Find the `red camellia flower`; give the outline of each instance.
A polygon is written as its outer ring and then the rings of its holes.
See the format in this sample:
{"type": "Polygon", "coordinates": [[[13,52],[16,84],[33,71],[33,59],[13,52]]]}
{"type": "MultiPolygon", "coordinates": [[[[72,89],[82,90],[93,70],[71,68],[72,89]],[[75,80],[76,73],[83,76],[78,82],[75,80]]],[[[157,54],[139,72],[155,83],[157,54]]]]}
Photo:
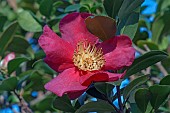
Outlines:
{"type": "Polygon", "coordinates": [[[112,81],[116,81],[123,77],[125,73],[111,73],[107,70],[118,70],[126,66],[130,66],[134,60],[134,55],[135,51],[133,47],[132,48],[132,43],[131,39],[127,36],[116,36],[107,40],[103,42],[99,42],[99,38],[91,34],[87,29],[84,21],[87,17],[92,15],[85,13],[71,13],[64,17],[61,21],[59,25],[60,30],[62,38],[57,35],[46,25],[42,34],[39,39],[39,44],[46,54],[45,62],[53,69],[58,72],[60,72],[60,74],[45,85],[45,88],[59,96],[66,94],[72,99],[74,99],[81,95],[88,87],[92,82],[97,82],[102,81],[106,82],[112,81]]]}

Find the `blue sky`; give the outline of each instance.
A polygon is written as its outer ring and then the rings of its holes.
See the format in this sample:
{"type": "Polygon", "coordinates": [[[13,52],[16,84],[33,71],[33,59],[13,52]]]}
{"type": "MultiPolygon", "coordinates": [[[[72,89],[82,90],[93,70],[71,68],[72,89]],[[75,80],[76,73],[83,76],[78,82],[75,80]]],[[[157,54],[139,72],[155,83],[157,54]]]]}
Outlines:
{"type": "Polygon", "coordinates": [[[149,6],[141,13],[146,14],[153,14],[156,10],[157,6],[157,2],[156,4],[155,0],[145,0],[145,2],[141,5],[144,6],[149,6]]]}

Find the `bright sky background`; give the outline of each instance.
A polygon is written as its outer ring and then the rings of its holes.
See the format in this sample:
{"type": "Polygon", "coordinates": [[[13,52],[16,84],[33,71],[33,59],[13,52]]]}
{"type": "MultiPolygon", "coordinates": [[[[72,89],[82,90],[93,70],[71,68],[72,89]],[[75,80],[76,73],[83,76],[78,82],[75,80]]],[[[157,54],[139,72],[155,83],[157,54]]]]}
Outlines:
{"type": "Polygon", "coordinates": [[[144,14],[153,14],[156,10],[157,6],[157,2],[156,4],[155,0],[145,0],[145,2],[141,5],[144,6],[149,6],[146,8],[147,9],[142,12],[144,14]]]}

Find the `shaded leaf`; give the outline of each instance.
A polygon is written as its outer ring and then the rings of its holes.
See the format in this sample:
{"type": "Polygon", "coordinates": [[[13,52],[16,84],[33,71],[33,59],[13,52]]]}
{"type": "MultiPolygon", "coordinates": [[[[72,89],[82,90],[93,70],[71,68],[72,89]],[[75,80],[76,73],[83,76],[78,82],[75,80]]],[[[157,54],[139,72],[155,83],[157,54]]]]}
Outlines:
{"type": "Polygon", "coordinates": [[[115,20],[108,17],[102,16],[97,16],[93,17],[88,17],[85,21],[87,27],[90,32],[101,39],[102,40],[106,40],[113,37],[114,35],[115,37],[116,29],[116,22],[115,20]]]}
{"type": "Polygon", "coordinates": [[[3,33],[0,37],[0,55],[2,55],[8,46],[11,41],[12,41],[13,37],[14,33],[15,34],[18,24],[17,22],[13,22],[3,33]]]}
{"type": "Polygon", "coordinates": [[[118,16],[120,19],[121,20],[125,17],[131,13],[136,9],[139,7],[140,7],[140,5],[145,1],[143,0],[124,0],[118,13],[118,16]]]}
{"type": "Polygon", "coordinates": [[[0,16],[0,33],[2,31],[6,21],[7,21],[7,17],[5,16],[0,16]]]}
{"type": "Polygon", "coordinates": [[[41,14],[46,15],[44,16],[49,17],[51,13],[52,9],[53,1],[51,0],[42,0],[40,6],[39,10],[41,14]]]}
{"type": "Polygon", "coordinates": [[[116,19],[116,17],[118,14],[118,12],[124,0],[104,0],[104,3],[103,4],[106,11],[108,15],[109,16],[115,19],[116,19]]]}
{"type": "Polygon", "coordinates": [[[168,55],[166,55],[168,54],[162,51],[158,51],[154,50],[156,51],[151,51],[143,55],[136,59],[135,60],[131,66],[129,67],[125,76],[125,78],[126,78],[144,69],[145,69],[150,66],[153,65],[158,62],[166,58],[167,58],[168,55]]]}
{"type": "Polygon", "coordinates": [[[162,85],[170,85],[170,75],[165,76],[162,80],[161,80],[159,84],[162,85]]]}
{"type": "Polygon", "coordinates": [[[28,41],[21,36],[14,36],[13,40],[11,42],[8,47],[8,50],[12,52],[18,53],[25,54],[27,49],[30,45],[29,45],[28,41]]]}
{"type": "Polygon", "coordinates": [[[111,107],[113,106],[104,101],[98,101],[96,102],[90,102],[80,107],[75,113],[80,113],[95,112],[114,112],[115,111],[113,107],[111,107]]]}
{"type": "Polygon", "coordinates": [[[38,103],[37,102],[36,107],[40,112],[44,112],[48,110],[52,111],[52,110],[51,106],[52,108],[53,97],[52,96],[49,96],[47,97],[38,103]]]}
{"type": "Polygon", "coordinates": [[[104,95],[98,91],[95,87],[93,87],[89,88],[86,92],[88,94],[94,97],[99,99],[106,100],[106,99],[105,95],[104,95]]]}
{"type": "Polygon", "coordinates": [[[151,94],[151,98],[150,101],[152,106],[156,111],[158,109],[161,104],[163,104],[163,103],[167,98],[170,93],[170,86],[168,85],[156,85],[149,87],[149,90],[151,94]]]}
{"type": "Polygon", "coordinates": [[[109,95],[110,94],[114,87],[114,85],[106,83],[100,82],[96,83],[95,82],[94,86],[97,90],[106,95],[109,95]]]}
{"type": "Polygon", "coordinates": [[[136,103],[132,103],[130,104],[131,108],[131,112],[134,113],[142,113],[139,109],[136,103]]]}
{"type": "Polygon", "coordinates": [[[144,84],[148,79],[149,78],[148,75],[143,75],[145,76],[141,76],[137,78],[128,84],[123,91],[123,95],[125,99],[127,99],[132,91],[137,87],[140,85],[144,84]]]}
{"type": "Polygon", "coordinates": [[[19,67],[21,63],[28,61],[29,61],[29,59],[24,57],[19,57],[21,58],[16,58],[10,61],[9,60],[8,67],[8,73],[10,74],[14,71],[19,67]]]}
{"type": "Polygon", "coordinates": [[[56,109],[61,110],[67,112],[74,112],[75,110],[75,109],[72,105],[67,95],[65,95],[61,97],[56,97],[53,103],[53,107],[56,109]]]}
{"type": "Polygon", "coordinates": [[[142,89],[138,89],[135,94],[135,100],[138,107],[142,112],[142,113],[146,113],[145,112],[147,108],[148,103],[150,99],[150,93],[148,89],[146,88],[140,88],[142,89]]]}
{"type": "Polygon", "coordinates": [[[5,80],[1,82],[0,87],[0,91],[14,91],[17,86],[17,83],[18,81],[16,77],[11,77],[7,79],[5,79],[5,80]]]}

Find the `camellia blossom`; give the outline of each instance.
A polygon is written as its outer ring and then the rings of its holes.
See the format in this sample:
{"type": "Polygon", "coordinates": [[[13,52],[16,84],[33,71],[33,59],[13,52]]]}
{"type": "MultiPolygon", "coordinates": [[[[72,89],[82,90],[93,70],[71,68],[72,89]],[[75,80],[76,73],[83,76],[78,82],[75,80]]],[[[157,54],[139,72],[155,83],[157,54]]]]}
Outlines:
{"type": "Polygon", "coordinates": [[[88,87],[92,82],[107,82],[116,81],[123,77],[126,73],[111,73],[107,70],[118,70],[124,68],[122,67],[130,66],[134,60],[135,52],[134,48],[132,47],[132,43],[131,39],[127,36],[122,35],[120,36],[116,36],[107,40],[103,42],[99,42],[99,38],[95,36],[88,31],[86,27],[85,20],[88,16],[92,16],[91,14],[85,13],[71,13],[64,17],[59,24],[59,28],[61,32],[61,38],[52,31],[47,25],[45,26],[42,34],[39,39],[39,44],[46,54],[46,58],[44,60],[51,68],[60,73],[60,74],[45,85],[45,88],[59,96],[67,93],[70,99],[74,99],[80,96],[88,87]]]}

